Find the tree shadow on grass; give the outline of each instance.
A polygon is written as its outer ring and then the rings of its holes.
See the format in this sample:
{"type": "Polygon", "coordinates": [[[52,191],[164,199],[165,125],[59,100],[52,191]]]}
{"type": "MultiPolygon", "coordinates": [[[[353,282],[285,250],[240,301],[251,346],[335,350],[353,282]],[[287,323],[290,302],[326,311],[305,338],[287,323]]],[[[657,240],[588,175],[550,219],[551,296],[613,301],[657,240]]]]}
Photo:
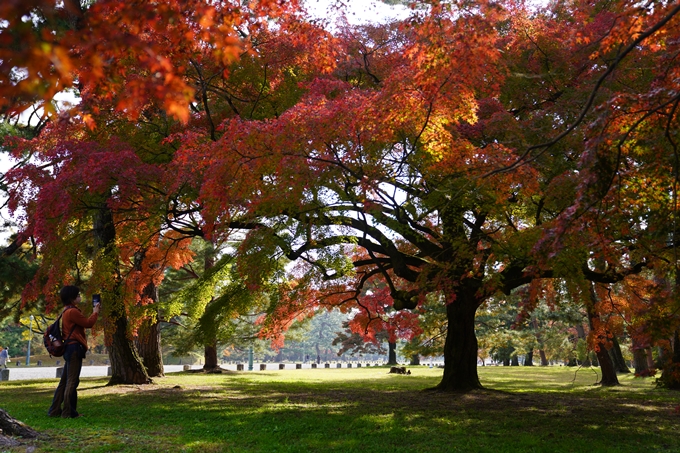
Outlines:
{"type": "Polygon", "coordinates": [[[167,432],[173,442],[191,451],[191,445],[214,446],[241,451],[260,451],[285,444],[292,451],[428,451],[443,451],[446,446],[479,451],[498,449],[505,451],[543,451],[541,446],[549,440],[551,451],[573,451],[573,444],[587,445],[590,451],[634,451],[643,445],[647,448],[680,448],[680,444],[672,433],[680,421],[670,401],[641,401],[636,398],[599,398],[593,395],[586,395],[478,390],[467,393],[430,393],[392,389],[382,390],[356,382],[356,386],[289,383],[246,385],[228,380],[222,385],[171,387],[148,386],[107,396],[101,394],[101,401],[119,422],[122,430],[141,429],[150,418],[156,422],[147,428],[152,432],[167,432]]]}
{"type": "MultiPolygon", "coordinates": [[[[83,408],[87,418],[70,421],[35,420],[53,437],[54,451],[169,451],[341,451],[345,452],[478,451],[581,451],[585,445],[591,451],[680,450],[680,443],[676,434],[680,417],[672,411],[676,403],[669,392],[655,399],[627,393],[615,395],[605,389],[578,393],[531,391],[515,392],[493,388],[464,393],[422,392],[433,380],[416,376],[326,381],[261,382],[232,375],[217,377],[192,377],[191,383],[106,387],[97,380],[86,380],[80,393],[79,409],[83,408]]],[[[36,388],[29,395],[15,399],[15,405],[26,401],[26,410],[45,409],[36,405],[49,403],[48,389],[36,388]]]]}

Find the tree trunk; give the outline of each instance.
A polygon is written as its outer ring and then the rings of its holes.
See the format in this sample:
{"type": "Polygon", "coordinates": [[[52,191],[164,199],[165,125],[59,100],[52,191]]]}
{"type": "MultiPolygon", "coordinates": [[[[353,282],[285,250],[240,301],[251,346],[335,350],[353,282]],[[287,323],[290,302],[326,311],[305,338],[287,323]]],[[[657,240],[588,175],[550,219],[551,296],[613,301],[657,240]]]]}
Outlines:
{"type": "Polygon", "coordinates": [[[604,386],[615,386],[619,384],[615,368],[607,350],[602,342],[597,345],[599,346],[596,352],[602,375],[601,379],[600,384],[604,386]]]}
{"type": "Polygon", "coordinates": [[[648,368],[656,368],[656,365],[654,360],[652,351],[651,347],[647,347],[646,349],[645,347],[645,352],[647,360],[647,364],[648,368]]]}
{"type": "MultiPolygon", "coordinates": [[[[135,345],[140,356],[147,373],[151,377],[164,377],[164,368],[161,349],[160,324],[158,321],[158,289],[151,279],[146,286],[145,286],[140,295],[142,299],[148,299],[152,301],[152,310],[142,322],[137,334],[135,345]]],[[[143,272],[142,266],[146,250],[135,255],[135,268],[139,271],[143,272]]],[[[158,266],[156,266],[151,270],[158,270],[158,266]]]]}
{"type": "MultiPolygon", "coordinates": [[[[595,351],[602,375],[600,384],[604,386],[614,386],[619,385],[619,383],[613,363],[605,346],[604,339],[597,337],[596,340],[595,351]]],[[[596,306],[598,302],[597,295],[595,289],[595,284],[591,281],[590,290],[590,303],[586,303],[586,308],[591,330],[595,330],[594,322],[596,318],[597,314],[596,306]]]]}
{"type": "MultiPolygon", "coordinates": [[[[211,325],[202,333],[205,335],[204,342],[204,364],[203,369],[207,371],[215,370],[219,368],[217,357],[217,334],[218,326],[211,325]]],[[[204,261],[204,272],[207,272],[215,266],[216,256],[216,251],[213,242],[206,240],[206,249],[204,261]]],[[[210,301],[206,306],[205,310],[207,311],[209,306],[214,303],[214,294],[210,301]]]]}
{"type": "Polygon", "coordinates": [[[612,337],[613,347],[609,351],[611,357],[616,371],[618,373],[630,373],[630,369],[628,367],[621,351],[620,345],[615,335],[612,337]]]}
{"type": "Polygon", "coordinates": [[[40,434],[22,422],[12,417],[4,410],[0,408],[0,435],[17,436],[26,439],[33,439],[38,437],[40,434]]]}
{"type": "Polygon", "coordinates": [[[417,354],[413,354],[411,358],[410,365],[414,366],[419,365],[420,365],[420,359],[419,354],[415,353],[417,354]]]}
{"type": "Polygon", "coordinates": [[[517,355],[513,355],[511,359],[511,366],[519,366],[519,359],[517,355]]]}
{"type": "MultiPolygon", "coordinates": [[[[104,308],[104,321],[110,328],[107,342],[109,357],[111,363],[112,375],[108,385],[125,384],[145,384],[151,382],[131,339],[131,335],[128,329],[128,321],[126,311],[122,300],[119,294],[120,282],[120,276],[118,276],[110,293],[111,300],[103,300],[104,308]]],[[[115,245],[116,232],[111,211],[104,202],[94,214],[93,228],[96,250],[102,251],[102,258],[112,263],[114,273],[118,273],[118,255],[111,250],[115,245]]]]}
{"type": "MultiPolygon", "coordinates": [[[[673,330],[670,340],[670,350],[660,351],[660,359],[663,369],[659,384],[667,389],[680,390],[680,332],[677,328],[673,330]]],[[[676,264],[675,275],[675,292],[680,291],[680,271],[676,264]]]]}
{"type": "Polygon", "coordinates": [[[160,341],[161,337],[160,330],[160,323],[153,319],[145,319],[138,330],[138,334],[136,344],[139,354],[149,377],[164,377],[164,368],[160,341]]]}
{"type": "MultiPolygon", "coordinates": [[[[589,347],[587,343],[587,336],[584,328],[582,324],[577,324],[575,327],[577,333],[578,339],[583,341],[586,346],[586,353],[582,360],[579,364],[585,367],[591,366],[589,355],[589,347]]],[[[581,357],[576,358],[580,361],[581,357]]]]}
{"type": "Polygon", "coordinates": [[[479,305],[473,295],[461,291],[455,295],[454,301],[447,301],[447,316],[448,324],[444,350],[445,365],[442,380],[437,386],[437,390],[463,392],[483,388],[478,378],[477,365],[478,345],[475,333],[475,313],[479,305]]]}
{"type": "Polygon", "coordinates": [[[388,354],[388,365],[397,365],[396,350],[396,342],[388,342],[389,349],[388,354]]]}
{"type": "Polygon", "coordinates": [[[680,390],[680,331],[676,330],[675,329],[671,343],[672,351],[669,351],[669,358],[664,364],[662,375],[660,379],[661,385],[666,388],[676,390],[680,390]]]}
{"type": "Polygon", "coordinates": [[[533,366],[533,350],[529,350],[525,356],[523,364],[525,366],[533,366]]]}
{"type": "Polygon", "coordinates": [[[635,370],[636,376],[647,376],[649,373],[649,369],[647,361],[647,356],[646,352],[644,348],[634,348],[633,351],[635,370]]]}
{"type": "MultiPolygon", "coordinates": [[[[536,339],[538,343],[538,347],[539,355],[541,362],[541,366],[548,366],[549,363],[545,354],[545,351],[541,348],[543,347],[542,334],[540,333],[538,320],[536,318],[532,318],[531,326],[535,333],[536,339]]],[[[533,366],[533,348],[529,353],[530,364],[526,366],[533,366]]]]}
{"type": "Polygon", "coordinates": [[[111,345],[108,349],[109,358],[111,362],[112,375],[109,381],[108,385],[130,384],[147,384],[152,382],[147,374],[145,369],[137,352],[133,342],[128,334],[128,321],[126,316],[122,315],[118,315],[114,322],[114,331],[111,337],[110,343],[111,345]]]}
{"type": "Polygon", "coordinates": [[[204,355],[205,363],[203,367],[204,370],[208,371],[217,369],[219,367],[217,355],[217,339],[212,342],[204,346],[204,355]]]}

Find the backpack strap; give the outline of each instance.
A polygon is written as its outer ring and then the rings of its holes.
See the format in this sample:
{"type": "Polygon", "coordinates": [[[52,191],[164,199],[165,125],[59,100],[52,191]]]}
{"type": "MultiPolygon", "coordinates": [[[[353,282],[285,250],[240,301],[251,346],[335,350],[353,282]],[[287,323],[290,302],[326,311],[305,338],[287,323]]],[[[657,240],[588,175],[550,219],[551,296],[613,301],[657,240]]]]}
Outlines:
{"type": "MultiPolygon", "coordinates": [[[[69,310],[74,308],[76,307],[71,306],[67,306],[62,312],[57,320],[57,322],[61,319],[64,313],[69,310]]],[[[72,329],[67,338],[62,340],[64,345],[66,345],[70,337],[75,329],[72,329]]],[[[63,324],[62,322],[62,326],[60,329],[63,336],[63,324]]]]}

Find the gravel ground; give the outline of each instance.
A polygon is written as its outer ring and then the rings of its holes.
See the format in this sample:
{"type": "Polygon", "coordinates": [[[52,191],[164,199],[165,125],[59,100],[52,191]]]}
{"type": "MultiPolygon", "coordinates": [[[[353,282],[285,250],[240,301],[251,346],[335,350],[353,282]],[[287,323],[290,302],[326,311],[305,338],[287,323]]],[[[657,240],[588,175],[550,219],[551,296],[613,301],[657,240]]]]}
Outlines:
{"type": "MultiPolygon", "coordinates": [[[[15,362],[11,362],[9,368],[9,381],[56,378],[56,373],[57,367],[38,367],[36,366],[26,367],[22,365],[16,366],[15,362]]],[[[107,375],[108,366],[86,366],[82,367],[81,377],[101,377],[107,375]]],[[[164,368],[166,373],[178,372],[184,370],[184,365],[166,365],[164,368]]],[[[265,370],[270,371],[279,369],[279,363],[265,363],[265,370]]],[[[237,364],[222,364],[220,368],[233,371],[237,371],[237,364]]],[[[285,369],[296,369],[296,363],[285,363],[285,369]]],[[[253,368],[254,371],[261,371],[260,363],[254,363],[253,368]]],[[[302,363],[301,368],[306,369],[311,368],[311,363],[302,363]]],[[[192,365],[192,369],[201,369],[203,365],[192,365]]],[[[337,363],[331,363],[329,368],[337,368],[337,363]]],[[[348,363],[342,363],[341,368],[348,368],[348,363]]],[[[244,370],[248,370],[248,365],[244,364],[244,370]]],[[[323,362],[317,367],[324,368],[323,362]]],[[[358,364],[353,364],[354,368],[358,364]]],[[[361,366],[367,366],[366,363],[361,366]]]]}

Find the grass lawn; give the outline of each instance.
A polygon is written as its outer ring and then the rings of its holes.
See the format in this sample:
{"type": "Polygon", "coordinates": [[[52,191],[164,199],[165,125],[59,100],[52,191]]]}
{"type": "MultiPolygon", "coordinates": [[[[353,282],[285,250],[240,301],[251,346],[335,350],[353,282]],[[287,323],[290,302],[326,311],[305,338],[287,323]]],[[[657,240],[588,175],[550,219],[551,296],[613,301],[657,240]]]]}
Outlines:
{"type": "MultiPolygon", "coordinates": [[[[386,368],[293,370],[215,374],[179,373],[157,380],[155,385],[106,387],[106,378],[83,378],[80,384],[79,409],[86,417],[66,420],[48,418],[46,414],[57,380],[16,381],[0,382],[0,407],[48,437],[27,444],[40,452],[275,452],[326,451],[351,452],[631,452],[680,451],[680,393],[654,389],[654,379],[619,375],[622,386],[615,388],[592,386],[598,378],[593,370],[558,367],[479,367],[480,377],[487,390],[463,394],[446,394],[422,391],[438,383],[442,370],[411,366],[412,375],[391,375],[386,368]]],[[[0,451],[27,452],[25,445],[0,451]]]]}

